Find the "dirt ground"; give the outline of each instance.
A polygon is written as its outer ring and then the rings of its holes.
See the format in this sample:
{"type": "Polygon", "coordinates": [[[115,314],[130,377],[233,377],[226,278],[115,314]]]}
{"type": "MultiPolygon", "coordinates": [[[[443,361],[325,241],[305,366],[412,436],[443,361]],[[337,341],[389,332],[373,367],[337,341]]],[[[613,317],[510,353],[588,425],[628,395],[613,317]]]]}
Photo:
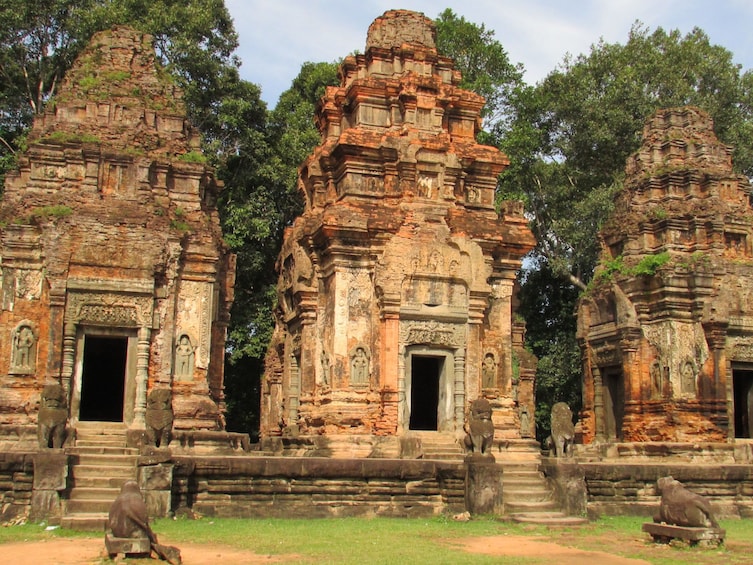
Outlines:
{"type": "MultiPolygon", "coordinates": [[[[602,565],[649,565],[647,561],[620,557],[601,552],[579,550],[565,547],[554,543],[539,541],[521,536],[501,536],[472,538],[451,544],[468,552],[488,555],[541,557],[558,565],[580,565],[584,563],[598,563],[602,565]]],[[[105,556],[103,541],[94,539],[52,539],[44,541],[9,543],[1,545],[2,562],[16,565],[35,565],[42,563],[49,565],[86,565],[99,564],[105,556]]],[[[221,563],[225,565],[245,565],[283,563],[299,560],[297,555],[272,556],[237,550],[223,546],[217,546],[180,543],[180,549],[184,565],[205,565],[211,563],[221,563]]],[[[128,563],[160,563],[155,560],[129,560],[128,563]]],[[[169,540],[165,539],[160,542],[170,544],[169,540]]]]}

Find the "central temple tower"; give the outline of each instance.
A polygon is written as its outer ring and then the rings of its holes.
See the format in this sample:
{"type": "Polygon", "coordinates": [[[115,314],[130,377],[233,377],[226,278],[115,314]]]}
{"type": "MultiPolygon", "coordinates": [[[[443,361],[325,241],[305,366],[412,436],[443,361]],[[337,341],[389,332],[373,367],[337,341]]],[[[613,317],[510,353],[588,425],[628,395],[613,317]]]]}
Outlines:
{"type": "Polygon", "coordinates": [[[419,13],[396,10],[377,18],[369,28],[365,54],[346,57],[340,68],[341,85],[328,88],[318,107],[316,120],[323,139],[300,168],[299,187],[305,198],[305,211],[287,231],[279,260],[279,319],[268,354],[262,397],[262,440],[273,444],[318,449],[321,454],[357,456],[406,456],[407,438],[433,433],[455,440],[462,435],[468,402],[482,396],[492,402],[497,437],[512,439],[533,436],[533,384],[531,368],[522,363],[513,342],[522,344],[522,327],[513,323],[513,289],[521,258],[535,244],[519,203],[506,203],[500,216],[493,205],[497,178],[509,162],[496,148],[477,144],[483,98],[458,86],[461,77],[450,59],[438,55],[435,44],[436,30],[432,21],[419,13]]]}

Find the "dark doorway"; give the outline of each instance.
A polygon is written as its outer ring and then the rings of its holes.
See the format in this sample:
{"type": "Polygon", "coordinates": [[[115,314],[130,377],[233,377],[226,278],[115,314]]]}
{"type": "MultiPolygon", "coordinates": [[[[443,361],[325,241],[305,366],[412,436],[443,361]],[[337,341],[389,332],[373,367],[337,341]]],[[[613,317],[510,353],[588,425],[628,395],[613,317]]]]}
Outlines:
{"type": "Polygon", "coordinates": [[[753,423],[753,370],[733,370],[734,417],[734,434],[736,438],[749,438],[753,437],[751,426],[753,423]]]}
{"type": "Polygon", "coordinates": [[[413,430],[437,430],[438,420],[439,386],[441,370],[444,358],[438,357],[411,355],[411,404],[409,428],[413,430]]]}
{"type": "Polygon", "coordinates": [[[604,381],[603,386],[605,417],[605,429],[606,435],[609,440],[623,440],[622,428],[624,413],[624,385],[622,372],[618,369],[616,370],[605,370],[603,374],[604,381]]]}
{"type": "Polygon", "coordinates": [[[128,337],[111,337],[86,335],[84,341],[81,399],[79,413],[79,420],[98,421],[123,421],[123,411],[128,337]]]}

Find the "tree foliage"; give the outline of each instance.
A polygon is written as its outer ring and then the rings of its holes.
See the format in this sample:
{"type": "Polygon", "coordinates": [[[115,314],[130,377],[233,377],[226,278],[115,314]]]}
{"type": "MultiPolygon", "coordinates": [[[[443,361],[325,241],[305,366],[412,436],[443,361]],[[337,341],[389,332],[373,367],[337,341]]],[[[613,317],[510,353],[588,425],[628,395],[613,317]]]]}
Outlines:
{"type": "Polygon", "coordinates": [[[482,113],[485,129],[494,136],[499,136],[508,125],[507,118],[510,114],[510,100],[514,91],[522,85],[522,76],[523,68],[521,64],[512,64],[502,45],[494,37],[494,31],[486,29],[483,24],[478,25],[458,16],[449,8],[440,13],[435,22],[437,29],[437,49],[439,53],[453,59],[462,76],[461,86],[485,97],[486,103],[482,113]]]}
{"type": "Polygon", "coordinates": [[[735,161],[738,171],[753,175],[753,76],[732,62],[732,54],[723,47],[711,44],[705,33],[697,28],[684,36],[678,31],[650,30],[636,22],[625,45],[600,42],[592,46],[589,54],[566,58],[560,67],[538,84],[516,90],[512,102],[515,114],[511,131],[502,142],[502,149],[511,157],[512,165],[503,176],[500,190],[503,198],[524,196],[538,243],[537,252],[545,257],[553,271],[582,287],[592,274],[598,254],[598,228],[610,212],[614,194],[621,186],[626,157],[638,148],[645,119],[659,108],[692,104],[707,110],[714,120],[717,135],[724,141],[736,145],[735,161]]]}
{"type": "Polygon", "coordinates": [[[163,65],[183,88],[190,119],[204,132],[207,140],[220,147],[228,141],[224,133],[225,125],[218,120],[219,108],[227,98],[239,97],[244,91],[237,71],[238,63],[232,54],[237,45],[237,37],[223,0],[80,0],[73,2],[62,0],[2,0],[3,8],[0,12],[0,139],[0,181],[13,161],[12,156],[23,143],[24,134],[30,125],[34,115],[43,112],[46,104],[55,94],[64,74],[94,33],[117,24],[127,24],[154,36],[158,55],[163,65]]]}
{"type": "MultiPolygon", "coordinates": [[[[239,145],[235,154],[229,157],[220,172],[227,186],[219,203],[225,237],[237,255],[236,291],[229,331],[226,385],[228,404],[227,424],[229,429],[255,433],[258,427],[261,376],[264,369],[264,357],[273,330],[277,277],[275,266],[285,229],[302,211],[301,197],[297,189],[297,168],[321,139],[314,123],[314,109],[326,86],[338,84],[337,65],[333,63],[304,63],[289,89],[282,94],[274,110],[253,122],[238,112],[223,118],[236,120],[239,128],[250,123],[260,123],[259,128],[248,128],[236,137],[239,145]]],[[[257,102],[249,107],[260,108],[256,91],[257,102]]]]}

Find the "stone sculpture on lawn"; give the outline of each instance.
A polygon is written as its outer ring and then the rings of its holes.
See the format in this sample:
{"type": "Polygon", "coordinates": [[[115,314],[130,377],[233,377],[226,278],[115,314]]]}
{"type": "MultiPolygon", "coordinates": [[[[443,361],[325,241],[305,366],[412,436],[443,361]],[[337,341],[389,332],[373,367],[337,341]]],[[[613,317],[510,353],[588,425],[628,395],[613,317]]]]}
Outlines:
{"type": "Polygon", "coordinates": [[[162,559],[174,565],[178,565],[182,562],[179,549],[175,547],[159,544],[157,537],[149,527],[147,508],[138,485],[135,481],[129,480],[124,483],[118,496],[113,503],[109,512],[108,526],[112,532],[106,535],[105,542],[108,554],[112,557],[116,555],[131,556],[150,554],[152,550],[162,559]]]}

